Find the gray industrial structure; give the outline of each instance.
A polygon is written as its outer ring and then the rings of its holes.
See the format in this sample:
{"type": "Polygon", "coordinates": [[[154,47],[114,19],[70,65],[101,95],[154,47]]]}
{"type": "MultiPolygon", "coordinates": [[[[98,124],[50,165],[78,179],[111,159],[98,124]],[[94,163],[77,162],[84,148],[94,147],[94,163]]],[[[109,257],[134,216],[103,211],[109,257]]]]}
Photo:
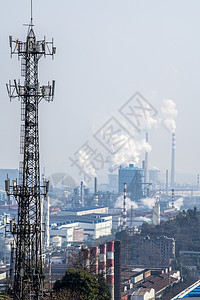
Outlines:
{"type": "Polygon", "coordinates": [[[135,167],[133,164],[130,164],[129,167],[125,167],[125,168],[120,167],[119,170],[118,181],[119,179],[118,186],[118,191],[119,193],[123,193],[124,191],[124,183],[126,183],[127,189],[127,193],[132,200],[138,200],[144,197],[144,184],[143,180],[144,174],[144,170],[140,168],[135,167]]]}

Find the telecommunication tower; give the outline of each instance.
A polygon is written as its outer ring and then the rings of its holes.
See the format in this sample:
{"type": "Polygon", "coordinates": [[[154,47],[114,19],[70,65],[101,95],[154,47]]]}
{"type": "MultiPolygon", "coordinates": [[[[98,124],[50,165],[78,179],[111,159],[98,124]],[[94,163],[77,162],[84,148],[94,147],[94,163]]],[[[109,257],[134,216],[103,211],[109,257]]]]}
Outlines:
{"type": "Polygon", "coordinates": [[[11,52],[11,56],[16,53],[21,61],[21,76],[24,77],[24,85],[14,79],[14,83],[7,84],[7,88],[10,99],[17,98],[21,101],[21,121],[20,152],[23,156],[22,162],[20,162],[19,175],[19,182],[15,181],[11,184],[9,179],[6,180],[5,185],[7,194],[15,196],[18,206],[17,221],[13,220],[10,224],[10,230],[14,237],[14,241],[12,255],[13,259],[11,273],[11,285],[14,299],[38,299],[42,293],[44,276],[43,275],[42,243],[43,229],[41,211],[41,198],[47,196],[49,184],[48,182],[40,183],[39,145],[38,107],[41,100],[53,101],[55,83],[53,80],[52,85],[40,86],[38,79],[38,64],[41,57],[47,55],[54,56],[56,50],[53,44],[53,38],[51,42],[44,40],[37,40],[33,29],[32,6],[31,4],[31,21],[28,27],[28,33],[25,41],[13,40],[11,36],[9,37],[11,52]]]}

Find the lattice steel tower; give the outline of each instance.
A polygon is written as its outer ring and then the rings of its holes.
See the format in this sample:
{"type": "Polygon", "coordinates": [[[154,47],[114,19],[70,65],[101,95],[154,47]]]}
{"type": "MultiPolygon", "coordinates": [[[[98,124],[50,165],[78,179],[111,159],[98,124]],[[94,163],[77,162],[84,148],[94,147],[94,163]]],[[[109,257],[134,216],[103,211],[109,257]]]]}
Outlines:
{"type": "Polygon", "coordinates": [[[41,197],[46,197],[48,192],[48,182],[41,184],[40,179],[39,148],[38,115],[38,105],[42,99],[49,101],[53,101],[55,83],[53,80],[52,85],[40,86],[38,79],[38,65],[39,59],[43,56],[49,55],[53,56],[55,53],[55,48],[52,41],[47,43],[45,39],[37,41],[33,28],[32,15],[25,42],[18,40],[14,40],[10,37],[11,56],[16,53],[21,60],[21,76],[25,78],[23,86],[15,80],[13,84],[11,82],[7,85],[8,93],[10,99],[17,98],[21,100],[21,119],[22,123],[21,128],[20,147],[20,151],[23,156],[22,162],[20,163],[19,182],[13,181],[11,186],[10,179],[6,180],[6,190],[8,195],[14,195],[18,204],[18,213],[16,223],[14,219],[10,225],[10,230],[14,237],[14,258],[11,262],[11,283],[14,299],[38,299],[42,293],[43,283],[42,239],[43,229],[41,211],[41,197]]]}

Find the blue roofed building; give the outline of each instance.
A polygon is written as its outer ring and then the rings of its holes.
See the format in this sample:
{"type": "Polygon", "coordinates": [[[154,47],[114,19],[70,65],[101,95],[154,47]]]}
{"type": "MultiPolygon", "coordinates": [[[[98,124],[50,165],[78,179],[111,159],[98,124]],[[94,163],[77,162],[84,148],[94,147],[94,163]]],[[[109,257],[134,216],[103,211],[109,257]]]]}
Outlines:
{"type": "Polygon", "coordinates": [[[185,299],[187,300],[191,299],[192,300],[198,300],[196,299],[200,300],[200,280],[199,280],[193,284],[183,291],[173,298],[171,300],[185,299]]]}

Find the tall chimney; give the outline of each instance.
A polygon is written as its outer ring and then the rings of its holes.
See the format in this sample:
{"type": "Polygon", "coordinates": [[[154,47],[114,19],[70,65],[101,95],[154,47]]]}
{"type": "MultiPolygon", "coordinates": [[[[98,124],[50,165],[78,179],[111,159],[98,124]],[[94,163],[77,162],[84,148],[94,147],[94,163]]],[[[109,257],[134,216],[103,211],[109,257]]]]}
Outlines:
{"type": "MultiPolygon", "coordinates": [[[[146,150],[145,155],[145,163],[144,178],[144,183],[150,182],[149,181],[149,176],[148,172],[149,174],[148,165],[148,153],[146,150]]],[[[146,143],[148,143],[148,134],[146,131],[146,143]]]]}
{"type": "Polygon", "coordinates": [[[126,203],[126,183],[124,183],[124,196],[123,211],[123,226],[125,226],[126,228],[127,224],[127,218],[126,203]]]}
{"type": "Polygon", "coordinates": [[[172,133],[172,149],[171,164],[171,187],[174,187],[175,185],[175,133],[172,133]]]}
{"type": "Polygon", "coordinates": [[[142,168],[145,172],[145,160],[143,160],[142,163],[142,168]]]}
{"type": "Polygon", "coordinates": [[[84,207],[84,188],[83,181],[81,181],[81,192],[80,190],[81,194],[81,206],[84,207]]]}
{"type": "Polygon", "coordinates": [[[93,204],[94,206],[98,206],[98,199],[97,184],[97,177],[95,177],[94,180],[94,191],[93,200],[93,204]]]}
{"type": "Polygon", "coordinates": [[[86,250],[85,248],[86,254],[86,266],[85,267],[86,271],[88,271],[89,273],[90,269],[90,250],[88,247],[86,250]]]}
{"type": "Polygon", "coordinates": [[[107,279],[109,288],[111,295],[111,300],[114,300],[114,241],[109,241],[111,242],[107,242],[107,279]]]}
{"type": "Polygon", "coordinates": [[[106,277],[106,244],[101,244],[100,247],[100,255],[99,270],[100,274],[103,274],[104,277],[106,277]]]}
{"type": "Polygon", "coordinates": [[[172,189],[172,208],[175,208],[174,203],[175,202],[175,198],[174,189],[172,189]]]}
{"type": "Polygon", "coordinates": [[[168,195],[168,170],[166,170],[166,195],[168,195]]]}
{"type": "Polygon", "coordinates": [[[94,193],[96,196],[97,192],[97,177],[95,177],[94,180],[94,193]]]}
{"type": "Polygon", "coordinates": [[[91,262],[91,267],[90,272],[95,275],[98,275],[98,248],[99,247],[95,246],[91,248],[91,253],[90,251],[91,255],[91,259],[90,264],[91,262]]]}
{"type": "Polygon", "coordinates": [[[200,184],[199,177],[199,173],[197,176],[197,192],[199,189],[199,182],[200,184]]]}
{"type": "Polygon", "coordinates": [[[117,240],[115,240],[114,243],[114,299],[117,300],[121,300],[121,241],[117,240]]]}

